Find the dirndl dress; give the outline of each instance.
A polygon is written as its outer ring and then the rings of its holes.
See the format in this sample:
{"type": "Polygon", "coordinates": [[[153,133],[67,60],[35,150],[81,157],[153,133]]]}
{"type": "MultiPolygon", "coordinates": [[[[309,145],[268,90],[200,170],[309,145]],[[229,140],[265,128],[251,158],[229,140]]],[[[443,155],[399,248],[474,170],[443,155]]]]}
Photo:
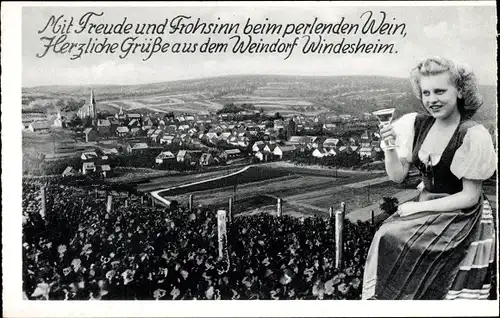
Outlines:
{"type": "MultiPolygon", "coordinates": [[[[475,205],[465,209],[443,212],[428,211],[402,217],[395,213],[384,222],[376,233],[369,250],[364,270],[362,299],[425,299],[429,300],[456,299],[487,299],[489,294],[493,260],[495,255],[495,223],[490,204],[484,193],[475,205]]],[[[496,154],[489,132],[481,125],[469,120],[461,121],[436,165],[423,164],[421,146],[435,119],[428,115],[409,114],[402,117],[394,126],[397,134],[398,152],[400,159],[414,165],[421,173],[424,186],[417,200],[431,200],[454,194],[462,191],[462,178],[477,180],[485,180],[491,177],[496,169],[496,154]]]]}

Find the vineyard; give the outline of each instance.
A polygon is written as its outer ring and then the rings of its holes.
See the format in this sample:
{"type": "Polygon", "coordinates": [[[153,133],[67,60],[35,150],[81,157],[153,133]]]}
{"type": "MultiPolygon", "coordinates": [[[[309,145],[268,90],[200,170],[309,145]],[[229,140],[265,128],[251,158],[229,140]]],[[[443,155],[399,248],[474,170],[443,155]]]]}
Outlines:
{"type": "Polygon", "coordinates": [[[172,209],[144,205],[141,197],[125,192],[118,192],[102,187],[66,184],[48,179],[44,182],[46,197],[46,212],[43,217],[39,212],[41,182],[32,180],[23,182],[23,289],[29,299],[136,299],[140,300],[155,299],[359,299],[361,294],[363,266],[374,228],[368,223],[345,223],[344,236],[344,263],[342,269],[335,268],[335,238],[332,220],[315,217],[302,219],[283,215],[260,214],[236,217],[228,226],[228,262],[218,260],[216,215],[214,210],[198,207],[192,211],[182,206],[172,209]],[[112,210],[106,211],[106,198],[109,193],[113,194],[112,210]]]}

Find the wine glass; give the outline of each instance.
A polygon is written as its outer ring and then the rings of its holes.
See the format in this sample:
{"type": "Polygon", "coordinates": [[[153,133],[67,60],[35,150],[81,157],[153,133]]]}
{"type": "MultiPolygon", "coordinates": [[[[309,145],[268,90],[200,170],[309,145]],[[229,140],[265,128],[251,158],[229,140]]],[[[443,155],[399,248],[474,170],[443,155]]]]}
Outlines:
{"type": "MultiPolygon", "coordinates": [[[[389,125],[392,121],[395,109],[396,108],[387,108],[385,109],[381,109],[374,112],[372,114],[376,116],[381,124],[385,126],[389,125]]],[[[391,139],[382,141],[385,145],[384,149],[392,149],[396,148],[395,140],[391,138],[391,139]]]]}

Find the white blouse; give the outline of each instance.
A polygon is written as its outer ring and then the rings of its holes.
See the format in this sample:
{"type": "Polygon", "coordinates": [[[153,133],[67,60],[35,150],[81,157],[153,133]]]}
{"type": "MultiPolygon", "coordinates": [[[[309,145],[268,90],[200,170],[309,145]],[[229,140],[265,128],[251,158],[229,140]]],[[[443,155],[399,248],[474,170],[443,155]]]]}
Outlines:
{"type": "MultiPolygon", "coordinates": [[[[491,136],[486,128],[479,124],[468,128],[461,145],[456,151],[450,167],[451,172],[459,179],[463,178],[475,180],[485,180],[491,177],[496,170],[497,164],[497,155],[493,145],[491,136]]],[[[414,132],[414,124],[417,113],[411,113],[404,115],[393,123],[393,128],[396,135],[396,141],[398,157],[407,163],[411,163],[412,159],[414,132]]],[[[424,150],[420,149],[418,155],[420,160],[425,162],[428,155],[424,150]]],[[[436,157],[440,158],[444,149],[439,154],[435,153],[436,157]]],[[[439,163],[436,160],[435,164],[439,163]]]]}

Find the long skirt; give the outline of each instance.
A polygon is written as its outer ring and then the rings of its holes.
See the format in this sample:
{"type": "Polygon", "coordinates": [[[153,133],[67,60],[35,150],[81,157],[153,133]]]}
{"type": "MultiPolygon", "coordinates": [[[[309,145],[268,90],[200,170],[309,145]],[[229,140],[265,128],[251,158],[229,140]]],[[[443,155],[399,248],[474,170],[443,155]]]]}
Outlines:
{"type": "Polygon", "coordinates": [[[495,232],[491,206],[484,196],[474,207],[450,212],[424,212],[404,217],[394,214],[384,222],[374,236],[368,255],[364,273],[362,299],[423,299],[432,300],[465,298],[470,299],[487,299],[489,294],[492,265],[495,249],[495,232]]]}

